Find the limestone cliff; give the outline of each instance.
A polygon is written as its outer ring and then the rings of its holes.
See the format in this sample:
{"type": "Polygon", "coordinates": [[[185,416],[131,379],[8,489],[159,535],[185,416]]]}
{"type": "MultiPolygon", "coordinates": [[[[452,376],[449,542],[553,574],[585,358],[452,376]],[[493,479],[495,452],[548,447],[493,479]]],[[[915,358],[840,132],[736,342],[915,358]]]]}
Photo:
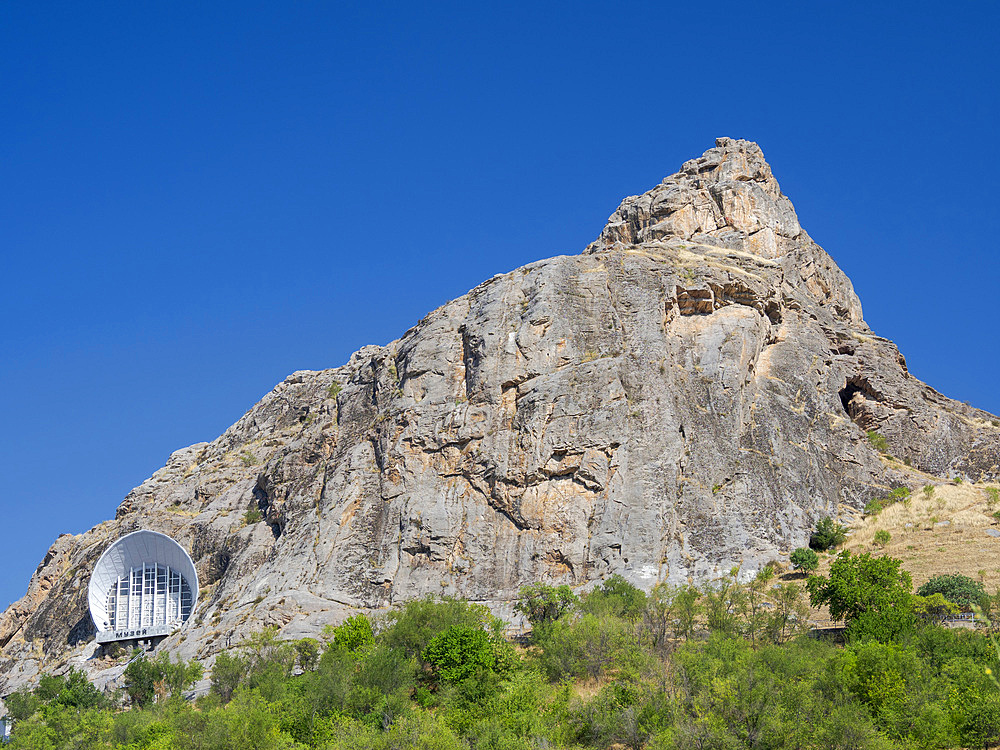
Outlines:
{"type": "Polygon", "coordinates": [[[60,536],[39,566],[25,596],[0,617],[0,670],[16,685],[37,673],[94,653],[85,593],[91,567],[107,544],[126,532],[145,527],[171,534],[193,553],[205,589],[192,625],[163,645],[186,656],[208,657],[253,627],[276,622],[290,635],[310,633],[354,608],[376,608],[432,592],[503,603],[526,582],[542,580],[580,584],[618,572],[645,588],[658,580],[703,580],[740,562],[747,572],[803,543],[815,521],[917,478],[911,471],[993,480],[1000,476],[1000,420],[944,397],[910,375],[896,346],[868,329],[850,281],[805,232],[755,143],[721,138],[714,147],[642,196],[627,198],[584,254],[547,259],[495,277],[440,308],[389,345],[364,347],[339,369],[292,374],[214,442],[187,447],[124,499],[115,518],[79,536],[60,536]],[[884,435],[892,459],[876,452],[865,435],[871,429],[884,435]]]}

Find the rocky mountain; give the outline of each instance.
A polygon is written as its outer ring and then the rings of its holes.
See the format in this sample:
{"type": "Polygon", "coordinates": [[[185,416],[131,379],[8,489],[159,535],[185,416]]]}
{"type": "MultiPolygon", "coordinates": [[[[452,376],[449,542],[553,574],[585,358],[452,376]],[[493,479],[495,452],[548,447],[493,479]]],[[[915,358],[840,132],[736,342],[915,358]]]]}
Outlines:
{"type": "Polygon", "coordinates": [[[31,579],[26,595],[0,616],[0,670],[13,686],[66,663],[93,665],[96,645],[85,599],[90,570],[105,546],[124,533],[143,528],[169,533],[193,553],[203,588],[194,622],[162,645],[185,656],[206,658],[263,624],[279,624],[289,636],[308,634],[358,608],[378,608],[425,594],[455,594],[504,606],[526,582],[542,580],[580,585],[617,573],[646,588],[658,581],[706,580],[740,563],[747,573],[803,544],[817,518],[854,508],[900,484],[922,484],[926,474],[995,481],[1000,475],[1000,419],[946,398],[910,375],[896,346],[868,329],[850,281],[803,229],[756,143],[725,138],[650,191],[624,200],[597,239],[581,255],[553,257],[495,277],[433,312],[391,344],[365,347],[338,369],[293,373],[217,440],[182,449],[122,502],[114,518],[79,536],[59,536],[31,579]],[[885,438],[882,453],[873,446],[868,430],[885,438]]]}

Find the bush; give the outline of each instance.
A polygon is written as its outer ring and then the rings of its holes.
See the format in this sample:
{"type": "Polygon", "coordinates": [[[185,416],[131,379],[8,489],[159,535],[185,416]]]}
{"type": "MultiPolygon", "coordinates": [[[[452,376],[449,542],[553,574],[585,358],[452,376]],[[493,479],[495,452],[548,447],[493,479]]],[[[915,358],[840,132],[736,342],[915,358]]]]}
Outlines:
{"type": "Polygon", "coordinates": [[[797,548],[791,554],[789,559],[794,569],[803,573],[810,573],[816,570],[819,565],[819,560],[818,556],[814,550],[809,548],[797,548]]]}
{"type": "Polygon", "coordinates": [[[646,594],[630,583],[622,576],[615,574],[610,577],[586,596],[583,605],[583,609],[594,614],[607,614],[633,621],[641,617],[646,607],[646,594]]]}
{"type": "Polygon", "coordinates": [[[422,653],[422,659],[430,665],[437,677],[448,682],[455,682],[476,676],[479,672],[492,670],[496,664],[493,642],[487,633],[480,628],[465,626],[452,626],[443,632],[436,635],[422,653]]]}
{"type": "Polygon", "coordinates": [[[891,540],[891,533],[884,529],[876,532],[873,539],[875,544],[880,547],[885,547],[891,540]]]}
{"type": "Polygon", "coordinates": [[[124,672],[126,692],[134,705],[147,706],[160,694],[172,697],[180,697],[183,691],[202,678],[203,670],[201,664],[196,661],[185,662],[182,658],[174,663],[167,652],[161,652],[155,660],[149,660],[144,655],[140,655],[128,665],[124,672]]]}
{"type": "Polygon", "coordinates": [[[294,642],[294,647],[296,654],[296,661],[299,667],[304,671],[311,671],[315,669],[318,663],[320,654],[320,643],[316,639],[306,637],[294,642]]]}
{"type": "Polygon", "coordinates": [[[565,618],[557,621],[545,630],[540,641],[541,651],[538,657],[541,666],[548,676],[554,681],[571,677],[597,679],[611,671],[632,673],[641,667],[647,656],[636,640],[634,629],[631,624],[619,618],[607,615],[599,616],[587,613],[572,622],[565,618]]]}
{"type": "Polygon", "coordinates": [[[389,648],[398,649],[408,656],[419,656],[435,636],[453,626],[481,627],[498,636],[503,630],[503,623],[492,616],[486,606],[448,597],[437,599],[430,597],[410,601],[401,609],[389,613],[386,618],[389,626],[380,636],[380,640],[389,648]]]}
{"type": "Polygon", "coordinates": [[[877,515],[882,509],[905,499],[912,493],[908,487],[897,487],[890,492],[887,496],[870,501],[866,504],[865,511],[865,515],[877,515]]]}
{"type": "Polygon", "coordinates": [[[579,603],[578,599],[568,586],[564,585],[556,587],[541,583],[535,583],[521,588],[519,594],[519,600],[515,605],[515,610],[523,614],[534,627],[553,622],[574,609],[579,603]]]}
{"type": "Polygon", "coordinates": [[[238,655],[223,651],[217,655],[212,669],[211,680],[211,691],[220,697],[223,703],[229,703],[236,689],[245,677],[249,669],[248,660],[238,655]]]}
{"type": "Polygon", "coordinates": [[[333,648],[351,653],[362,652],[373,645],[375,638],[374,632],[371,622],[365,614],[357,614],[346,619],[342,624],[324,632],[332,636],[333,648]]]}
{"type": "Polygon", "coordinates": [[[6,696],[4,700],[11,719],[18,722],[28,719],[46,705],[67,707],[77,710],[107,708],[110,704],[105,695],[94,687],[83,671],[73,668],[64,676],[41,675],[37,690],[32,692],[22,689],[6,696]]]}
{"type": "Polygon", "coordinates": [[[887,439],[876,431],[872,430],[867,432],[867,437],[871,446],[881,453],[887,454],[889,450],[887,439]]]}
{"type": "Polygon", "coordinates": [[[836,523],[831,517],[824,517],[817,524],[815,529],[810,538],[809,543],[810,548],[819,551],[825,551],[829,549],[841,545],[846,539],[846,533],[847,529],[843,526],[836,523]]]}
{"type": "Polygon", "coordinates": [[[982,584],[962,574],[941,574],[933,577],[917,589],[917,594],[925,597],[939,593],[946,599],[966,611],[970,610],[975,606],[982,608],[986,605],[987,594],[982,584]]]}
{"type": "Polygon", "coordinates": [[[930,622],[939,622],[959,612],[959,607],[948,600],[939,593],[935,593],[929,596],[913,595],[912,600],[913,611],[919,619],[930,622]]]}
{"type": "MultiPolygon", "coordinates": [[[[71,748],[138,750],[304,750],[311,747],[332,750],[534,750],[541,748],[652,750],[764,748],[992,748],[1000,735],[1000,695],[988,669],[996,669],[997,655],[991,637],[969,630],[948,630],[934,621],[955,608],[940,594],[906,597],[908,580],[892,559],[844,554],[837,558],[825,583],[851,617],[846,648],[812,638],[787,638],[807,624],[808,613],[800,610],[796,583],[776,586],[766,567],[751,582],[739,583],[735,570],[703,596],[694,588],[658,584],[646,599],[644,619],[637,623],[612,613],[607,591],[594,601],[601,614],[584,612],[552,620],[529,651],[536,664],[516,665],[511,646],[491,632],[491,622],[466,603],[426,601],[397,613],[395,641],[412,643],[430,633],[424,664],[385,643],[392,629],[371,635],[370,624],[359,618],[339,634],[364,633],[359,639],[332,636],[313,672],[315,641],[280,641],[273,627],[253,635],[234,650],[219,654],[213,676],[213,691],[229,670],[233,699],[225,704],[215,692],[195,704],[171,699],[144,708],[137,699],[126,711],[96,692],[81,673],[43,678],[35,692],[20,691],[5,698],[13,723],[11,750],[71,748]],[[689,635],[694,620],[703,625],[706,613],[725,630],[681,643],[669,637],[689,635]],[[589,682],[549,684],[537,664],[554,679],[579,678],[589,682]],[[647,643],[668,644],[656,655],[645,649],[647,643]],[[296,662],[308,670],[299,675],[288,666],[296,662]],[[431,622],[449,622],[440,629],[424,630],[431,622]],[[912,613],[926,621],[913,630],[912,613]]],[[[165,696],[182,670],[162,654],[152,661],[144,657],[129,677],[153,674],[152,695],[165,696]]]]}

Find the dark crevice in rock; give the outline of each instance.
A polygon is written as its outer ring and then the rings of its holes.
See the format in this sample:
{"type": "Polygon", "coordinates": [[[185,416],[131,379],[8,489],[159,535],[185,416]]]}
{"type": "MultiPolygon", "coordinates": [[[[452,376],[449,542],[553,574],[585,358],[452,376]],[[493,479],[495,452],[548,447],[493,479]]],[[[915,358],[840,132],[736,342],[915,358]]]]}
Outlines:
{"type": "Polygon", "coordinates": [[[476,362],[474,342],[471,341],[470,335],[468,329],[464,325],[459,328],[461,347],[461,357],[464,367],[464,380],[465,396],[467,400],[471,400],[472,386],[472,379],[474,376],[474,370],[476,362]]]}
{"type": "Polygon", "coordinates": [[[275,503],[267,487],[268,481],[265,476],[261,474],[253,490],[252,496],[257,508],[262,515],[264,521],[271,529],[273,535],[276,541],[282,535],[286,521],[281,504],[275,503]]]}
{"type": "Polygon", "coordinates": [[[224,574],[228,568],[231,561],[231,553],[227,550],[221,550],[212,554],[209,559],[206,568],[206,585],[211,584],[219,580],[224,574]]]}
{"type": "Polygon", "coordinates": [[[77,622],[70,630],[67,639],[67,644],[73,646],[91,639],[94,635],[95,629],[89,613],[77,622]]]}
{"type": "Polygon", "coordinates": [[[840,399],[845,412],[851,420],[867,431],[876,427],[875,419],[867,406],[866,402],[871,401],[878,403],[882,401],[880,395],[876,393],[866,378],[858,376],[853,376],[847,380],[844,386],[839,392],[840,399]]]}

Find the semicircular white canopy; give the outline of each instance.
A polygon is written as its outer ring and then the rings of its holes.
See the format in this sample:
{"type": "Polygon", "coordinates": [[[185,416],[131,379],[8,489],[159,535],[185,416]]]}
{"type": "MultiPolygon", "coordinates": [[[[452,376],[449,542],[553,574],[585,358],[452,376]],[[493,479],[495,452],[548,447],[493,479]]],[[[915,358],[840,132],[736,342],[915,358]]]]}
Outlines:
{"type": "Polygon", "coordinates": [[[189,618],[197,603],[198,579],[193,562],[187,553],[175,540],[159,532],[143,530],[122,536],[104,552],[94,568],[88,590],[88,599],[91,616],[99,632],[141,628],[179,626],[189,618]]]}

